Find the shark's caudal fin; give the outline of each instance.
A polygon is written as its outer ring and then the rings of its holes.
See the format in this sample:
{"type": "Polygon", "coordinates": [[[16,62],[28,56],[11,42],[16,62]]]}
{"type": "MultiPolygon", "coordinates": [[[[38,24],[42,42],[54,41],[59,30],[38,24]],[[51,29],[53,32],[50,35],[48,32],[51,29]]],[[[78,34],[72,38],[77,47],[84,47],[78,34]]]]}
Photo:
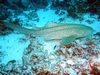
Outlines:
{"type": "Polygon", "coordinates": [[[34,36],[34,32],[35,30],[22,27],[19,25],[18,25],[11,23],[3,21],[0,21],[2,23],[7,27],[15,30],[23,34],[33,34],[34,36]]]}

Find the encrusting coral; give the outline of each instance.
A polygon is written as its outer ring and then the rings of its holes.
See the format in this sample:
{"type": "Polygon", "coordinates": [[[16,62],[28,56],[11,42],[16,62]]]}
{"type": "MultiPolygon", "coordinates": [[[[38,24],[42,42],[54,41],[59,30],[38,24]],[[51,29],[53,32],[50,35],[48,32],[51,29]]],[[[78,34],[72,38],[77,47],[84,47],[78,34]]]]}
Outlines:
{"type": "Polygon", "coordinates": [[[99,42],[100,37],[99,32],[97,33],[91,36],[91,37],[80,39],[75,40],[75,41],[70,44],[66,46],[61,46],[54,52],[50,52],[48,55],[48,49],[44,49],[45,43],[41,42],[38,38],[31,38],[35,36],[29,35],[27,35],[27,39],[31,40],[29,46],[25,49],[24,54],[22,58],[23,62],[23,64],[17,64],[16,61],[12,61],[8,64],[5,66],[1,65],[0,72],[2,74],[25,74],[42,75],[51,75],[49,74],[56,75],[74,75],[83,75],[90,74],[99,75],[100,73],[100,60],[99,55],[100,57],[100,50],[99,52],[100,46],[99,47],[100,41],[99,42]]]}
{"type": "Polygon", "coordinates": [[[5,35],[9,34],[13,32],[13,29],[9,28],[4,25],[2,21],[0,21],[0,35],[5,35]]]}

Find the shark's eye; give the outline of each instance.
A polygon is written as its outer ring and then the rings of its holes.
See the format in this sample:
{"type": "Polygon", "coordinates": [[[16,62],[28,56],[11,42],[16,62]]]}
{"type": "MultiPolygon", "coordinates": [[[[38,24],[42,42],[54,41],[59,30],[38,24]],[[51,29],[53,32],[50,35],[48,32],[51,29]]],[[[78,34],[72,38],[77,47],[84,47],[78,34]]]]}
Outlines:
{"type": "Polygon", "coordinates": [[[87,30],[85,30],[84,33],[87,33],[87,30]]]}

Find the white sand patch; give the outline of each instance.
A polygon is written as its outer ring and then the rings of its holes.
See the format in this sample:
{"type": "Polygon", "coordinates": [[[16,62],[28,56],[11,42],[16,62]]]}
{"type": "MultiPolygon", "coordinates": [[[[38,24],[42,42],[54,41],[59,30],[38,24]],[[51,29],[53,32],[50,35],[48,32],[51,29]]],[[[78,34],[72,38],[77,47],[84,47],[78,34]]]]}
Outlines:
{"type": "Polygon", "coordinates": [[[24,35],[20,34],[11,34],[9,35],[0,37],[1,38],[0,41],[0,46],[2,46],[2,49],[1,47],[0,51],[4,53],[4,55],[1,62],[0,63],[1,63],[5,64],[11,60],[15,60],[19,62],[20,63],[22,63],[22,58],[24,49],[26,48],[29,42],[27,42],[23,43],[19,42],[19,39],[24,37],[24,35]]]}

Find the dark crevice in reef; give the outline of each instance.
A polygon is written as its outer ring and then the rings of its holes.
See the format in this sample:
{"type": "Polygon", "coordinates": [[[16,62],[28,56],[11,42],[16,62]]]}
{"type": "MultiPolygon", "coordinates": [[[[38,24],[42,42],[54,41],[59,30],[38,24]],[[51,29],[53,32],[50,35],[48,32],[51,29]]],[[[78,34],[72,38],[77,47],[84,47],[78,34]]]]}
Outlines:
{"type": "Polygon", "coordinates": [[[0,19],[4,20],[8,17],[10,16],[8,15],[9,13],[7,10],[9,9],[14,10],[18,13],[22,13],[23,10],[29,10],[29,9],[33,10],[44,9],[48,9],[47,6],[50,5],[49,7],[52,9],[59,10],[64,10],[68,11],[69,16],[74,17],[72,18],[76,18],[80,17],[78,16],[79,14],[90,13],[93,15],[95,14],[100,15],[100,0],[80,0],[82,1],[78,0],[77,1],[75,0],[76,1],[68,0],[24,0],[26,1],[22,0],[10,0],[12,1],[8,0],[10,1],[4,0],[0,0],[0,13],[1,11],[0,19]],[[6,10],[6,11],[4,10],[5,8],[6,10]]]}

